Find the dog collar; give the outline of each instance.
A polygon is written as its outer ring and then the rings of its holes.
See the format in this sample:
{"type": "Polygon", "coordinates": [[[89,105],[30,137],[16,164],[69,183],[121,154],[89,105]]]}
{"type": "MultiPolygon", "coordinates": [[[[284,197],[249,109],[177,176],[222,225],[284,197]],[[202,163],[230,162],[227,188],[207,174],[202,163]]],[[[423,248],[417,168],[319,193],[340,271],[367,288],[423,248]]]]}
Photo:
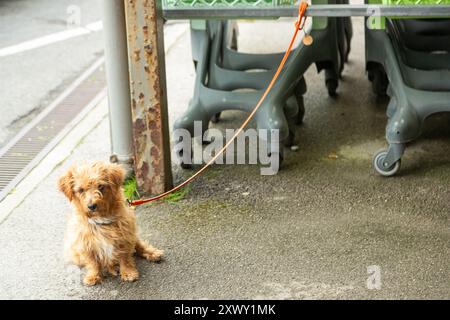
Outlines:
{"type": "Polygon", "coordinates": [[[95,218],[89,218],[87,222],[93,225],[109,225],[111,224],[116,221],[114,219],[104,218],[99,218],[93,219],[95,218]]]}

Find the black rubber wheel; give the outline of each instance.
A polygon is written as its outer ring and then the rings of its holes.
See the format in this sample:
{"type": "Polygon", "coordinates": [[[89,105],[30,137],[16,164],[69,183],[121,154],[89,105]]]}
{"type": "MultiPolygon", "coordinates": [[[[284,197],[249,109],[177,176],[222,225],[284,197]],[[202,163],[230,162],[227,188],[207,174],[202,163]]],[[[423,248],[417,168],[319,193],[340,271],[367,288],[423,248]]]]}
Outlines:
{"type": "Polygon", "coordinates": [[[373,164],[374,168],[378,174],[379,174],[386,177],[394,176],[400,169],[401,165],[401,160],[399,160],[392,165],[388,168],[387,169],[384,165],[384,161],[387,155],[387,151],[383,150],[375,154],[375,155],[373,159],[373,164]]]}

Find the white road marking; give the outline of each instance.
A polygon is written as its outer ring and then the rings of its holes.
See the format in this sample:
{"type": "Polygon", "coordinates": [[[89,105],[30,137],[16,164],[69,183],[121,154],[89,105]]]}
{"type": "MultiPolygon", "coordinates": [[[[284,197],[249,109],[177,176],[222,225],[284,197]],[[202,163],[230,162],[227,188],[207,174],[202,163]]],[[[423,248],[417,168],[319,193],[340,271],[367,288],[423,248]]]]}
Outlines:
{"type": "Polygon", "coordinates": [[[66,30],[48,35],[7,47],[0,49],[0,57],[4,57],[24,52],[66,40],[95,32],[101,31],[103,28],[102,20],[89,24],[84,27],[80,27],[66,30]]]}

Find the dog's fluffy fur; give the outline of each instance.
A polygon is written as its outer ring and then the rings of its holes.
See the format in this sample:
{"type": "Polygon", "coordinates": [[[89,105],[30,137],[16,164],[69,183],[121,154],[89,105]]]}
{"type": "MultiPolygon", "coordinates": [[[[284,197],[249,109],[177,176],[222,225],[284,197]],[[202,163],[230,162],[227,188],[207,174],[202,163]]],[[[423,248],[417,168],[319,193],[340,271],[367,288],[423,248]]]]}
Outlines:
{"type": "Polygon", "coordinates": [[[135,264],[134,253],[150,261],[159,261],[163,252],[147,244],[137,237],[134,209],[128,207],[123,195],[122,186],[125,176],[125,172],[119,165],[101,162],[97,162],[91,165],[85,164],[71,167],[58,181],[59,188],[69,200],[74,208],[74,213],[70,215],[66,236],[65,247],[66,258],[71,262],[81,267],[85,267],[87,271],[83,281],[84,285],[94,285],[100,282],[104,270],[115,276],[119,267],[121,279],[127,281],[137,280],[139,275],[135,264]]]}

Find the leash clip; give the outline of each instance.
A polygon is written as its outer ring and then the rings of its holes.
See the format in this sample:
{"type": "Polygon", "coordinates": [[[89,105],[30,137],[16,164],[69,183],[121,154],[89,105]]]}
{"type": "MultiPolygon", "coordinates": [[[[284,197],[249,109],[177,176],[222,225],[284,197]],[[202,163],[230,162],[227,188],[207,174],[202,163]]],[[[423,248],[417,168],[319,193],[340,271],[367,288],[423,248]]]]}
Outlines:
{"type": "Polygon", "coordinates": [[[302,16],[304,17],[299,17],[297,21],[295,22],[295,26],[298,30],[302,30],[303,29],[306,22],[306,17],[302,16]]]}
{"type": "Polygon", "coordinates": [[[303,29],[306,22],[306,18],[305,13],[309,3],[302,1],[299,7],[298,16],[298,18],[296,22],[295,21],[295,25],[298,30],[302,30],[303,29]]]}

